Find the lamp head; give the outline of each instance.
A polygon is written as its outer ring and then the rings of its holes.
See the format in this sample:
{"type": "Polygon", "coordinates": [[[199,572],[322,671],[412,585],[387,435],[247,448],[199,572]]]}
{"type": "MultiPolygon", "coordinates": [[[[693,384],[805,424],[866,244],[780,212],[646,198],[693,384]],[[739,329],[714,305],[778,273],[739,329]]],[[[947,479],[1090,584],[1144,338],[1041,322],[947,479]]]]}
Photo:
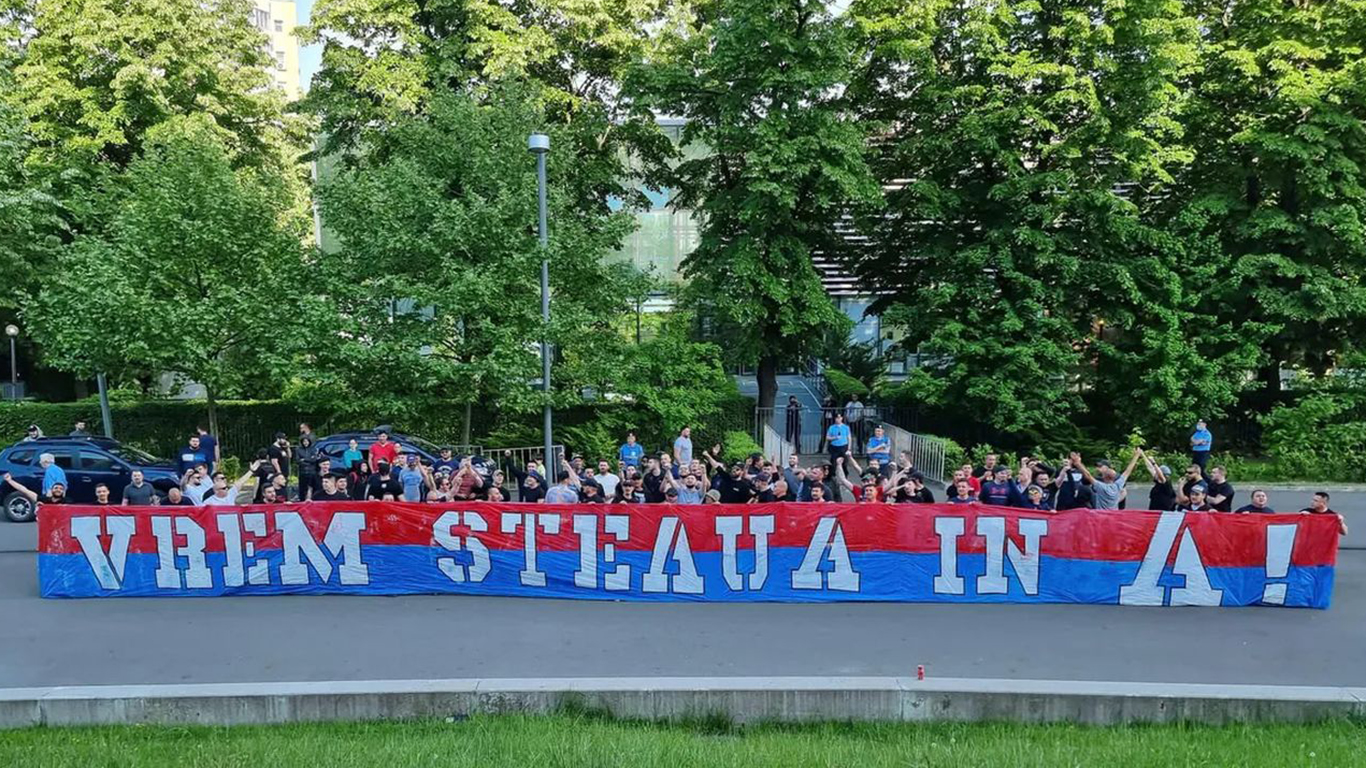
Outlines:
{"type": "Polygon", "coordinates": [[[5,328],[6,335],[12,338],[18,336],[20,330],[18,326],[13,324],[8,324],[5,328]]]}
{"type": "Polygon", "coordinates": [[[543,153],[548,152],[550,145],[550,140],[548,135],[540,133],[534,133],[529,136],[528,141],[528,149],[534,153],[543,153]]]}

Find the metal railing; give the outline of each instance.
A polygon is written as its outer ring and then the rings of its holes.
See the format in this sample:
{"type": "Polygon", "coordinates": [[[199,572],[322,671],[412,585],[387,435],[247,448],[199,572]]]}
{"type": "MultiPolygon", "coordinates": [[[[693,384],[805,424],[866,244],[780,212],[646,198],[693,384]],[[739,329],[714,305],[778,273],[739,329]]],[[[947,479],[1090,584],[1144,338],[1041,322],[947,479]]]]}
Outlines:
{"type": "MultiPolygon", "coordinates": [[[[544,446],[538,445],[526,447],[492,448],[482,454],[488,459],[495,462],[498,469],[504,469],[510,460],[518,469],[524,469],[527,463],[532,460],[541,460],[544,453],[544,446]]],[[[505,471],[504,486],[505,492],[510,492],[516,489],[516,477],[505,471]]],[[[562,456],[566,453],[563,443],[551,446],[557,456],[562,456]]]]}
{"type": "MultiPolygon", "coordinates": [[[[755,408],[754,439],[764,447],[766,456],[788,451],[778,458],[785,463],[788,454],[794,451],[799,455],[820,455],[826,452],[825,434],[836,413],[849,413],[844,407],[826,408],[755,408]]],[[[853,412],[856,417],[848,420],[853,444],[852,449],[856,455],[865,455],[867,439],[874,435],[875,428],[881,425],[891,441],[893,457],[898,460],[902,451],[909,453],[914,466],[929,479],[942,482],[945,477],[946,442],[941,438],[916,433],[899,426],[900,409],[865,405],[853,412]]]]}

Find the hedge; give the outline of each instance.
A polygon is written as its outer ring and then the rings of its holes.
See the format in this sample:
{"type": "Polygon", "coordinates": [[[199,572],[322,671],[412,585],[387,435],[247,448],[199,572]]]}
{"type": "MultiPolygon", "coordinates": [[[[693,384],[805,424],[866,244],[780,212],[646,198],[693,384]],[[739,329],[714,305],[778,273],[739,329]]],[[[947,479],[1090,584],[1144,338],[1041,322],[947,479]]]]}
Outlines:
{"type": "Polygon", "coordinates": [[[843,403],[846,399],[855,394],[866,400],[870,392],[869,388],[857,379],[837,369],[828,368],[823,372],[829,392],[839,403],[843,403]]]}
{"type": "MultiPolygon", "coordinates": [[[[347,430],[368,430],[382,423],[440,444],[459,444],[464,428],[464,408],[442,407],[413,418],[362,422],[307,410],[283,401],[217,401],[218,433],[223,455],[247,461],[270,442],[277,431],[295,438],[299,422],[308,422],[320,436],[347,430]]],[[[201,400],[114,401],[110,405],[116,439],[160,457],[172,457],[199,425],[208,425],[207,403],[201,400]]],[[[571,452],[599,454],[605,445],[622,441],[626,430],[634,428],[646,446],[671,446],[674,438],[625,405],[585,405],[556,412],[556,442],[566,444],[571,452]]],[[[48,437],[68,435],[77,420],[84,420],[91,434],[103,433],[98,400],[90,398],[71,403],[0,402],[0,448],[22,439],[29,424],[37,424],[48,437]]],[[[477,407],[472,414],[474,443],[487,449],[541,444],[541,414],[501,415],[477,407]]],[[[718,413],[694,427],[694,438],[699,444],[720,439],[728,431],[753,429],[753,401],[743,396],[723,401],[718,413]]]]}

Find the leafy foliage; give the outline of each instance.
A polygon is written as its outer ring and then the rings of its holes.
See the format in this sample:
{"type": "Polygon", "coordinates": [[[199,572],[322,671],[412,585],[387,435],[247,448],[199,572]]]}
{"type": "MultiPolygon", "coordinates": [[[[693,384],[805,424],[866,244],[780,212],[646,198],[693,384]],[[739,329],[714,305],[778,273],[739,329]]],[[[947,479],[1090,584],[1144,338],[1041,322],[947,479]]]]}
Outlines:
{"type": "Polygon", "coordinates": [[[841,404],[852,395],[856,394],[866,399],[870,393],[869,387],[859,380],[840,370],[833,368],[825,368],[824,375],[831,395],[841,404]]]}
{"type": "Polygon", "coordinates": [[[38,298],[26,310],[32,330],[53,365],[86,377],[104,371],[116,377],[159,371],[177,372],[221,393],[271,365],[289,331],[288,307],[302,282],[299,235],[280,224],[284,215],[274,189],[255,169],[235,170],[208,117],[171,120],[154,130],[143,155],[132,163],[125,176],[95,197],[95,204],[109,215],[103,233],[81,235],[62,251],[38,298]]]}
{"type": "MultiPolygon", "coordinates": [[[[539,405],[541,315],[539,277],[543,255],[536,240],[536,163],[525,147],[526,136],[543,124],[544,116],[522,89],[496,89],[485,102],[461,96],[442,97],[430,103],[430,114],[403,121],[388,133],[384,155],[361,158],[318,189],[322,212],[342,246],[317,256],[325,298],[310,321],[327,343],[308,346],[296,397],[362,413],[380,406],[420,410],[438,402],[481,403],[522,411],[539,405]]],[[[578,381],[565,379],[569,370],[593,367],[592,358],[621,342],[609,319],[627,311],[621,271],[602,262],[633,224],[629,215],[601,210],[588,216],[573,192],[574,179],[561,165],[574,155],[574,133],[553,126],[549,164],[551,238],[552,336],[561,363],[552,377],[562,404],[577,402],[578,381]]]]}
{"type": "Polygon", "coordinates": [[[850,200],[874,201],[878,190],[862,158],[863,134],[832,96],[846,80],[851,59],[850,39],[842,23],[829,15],[825,2],[761,0],[699,3],[697,13],[665,40],[659,57],[639,72],[633,86],[647,105],[687,118],[683,144],[702,147],[700,155],[681,159],[662,175],[677,192],[673,205],[693,209],[701,219],[698,245],[682,266],[689,281],[684,299],[722,329],[726,345],[735,358],[760,365],[759,406],[773,407],[778,363],[815,348],[825,328],[848,328],[848,321],[826,295],[810,257],[839,245],[834,226],[850,200]]]}

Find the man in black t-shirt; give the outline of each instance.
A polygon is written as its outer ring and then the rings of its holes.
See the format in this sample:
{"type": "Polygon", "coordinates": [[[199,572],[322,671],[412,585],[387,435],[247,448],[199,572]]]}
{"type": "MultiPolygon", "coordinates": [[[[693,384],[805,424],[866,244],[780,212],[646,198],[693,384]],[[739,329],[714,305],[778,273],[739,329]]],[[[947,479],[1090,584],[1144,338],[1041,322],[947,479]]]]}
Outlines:
{"type": "Polygon", "coordinates": [[[754,496],[754,490],[750,480],[747,476],[743,464],[736,463],[731,466],[729,475],[724,477],[719,488],[722,503],[735,504],[747,503],[754,496]]]}
{"type": "Polygon", "coordinates": [[[1331,494],[1321,491],[1314,493],[1310,507],[1300,510],[1300,514],[1324,514],[1335,515],[1339,522],[1339,529],[1340,535],[1344,536],[1348,534],[1348,528],[1343,515],[1337,513],[1328,506],[1331,494]]]}
{"type": "Polygon", "coordinates": [[[348,493],[337,488],[337,477],[331,474],[323,474],[320,480],[320,489],[313,493],[312,500],[319,501],[350,501],[348,493]]]}
{"type": "Polygon", "coordinates": [[[380,462],[376,474],[372,475],[367,482],[365,500],[383,500],[386,495],[390,495],[394,499],[401,499],[403,491],[401,482],[391,474],[391,467],[386,463],[380,462]]]}
{"type": "Polygon", "coordinates": [[[283,474],[286,478],[290,477],[290,464],[292,453],[289,442],[282,431],[275,434],[275,442],[268,447],[268,455],[269,463],[277,474],[283,474]]]}
{"type": "Polygon", "coordinates": [[[1220,465],[1212,469],[1210,473],[1210,480],[1206,485],[1207,501],[1215,511],[1224,512],[1231,512],[1235,489],[1227,480],[1225,468],[1220,465]]]}

